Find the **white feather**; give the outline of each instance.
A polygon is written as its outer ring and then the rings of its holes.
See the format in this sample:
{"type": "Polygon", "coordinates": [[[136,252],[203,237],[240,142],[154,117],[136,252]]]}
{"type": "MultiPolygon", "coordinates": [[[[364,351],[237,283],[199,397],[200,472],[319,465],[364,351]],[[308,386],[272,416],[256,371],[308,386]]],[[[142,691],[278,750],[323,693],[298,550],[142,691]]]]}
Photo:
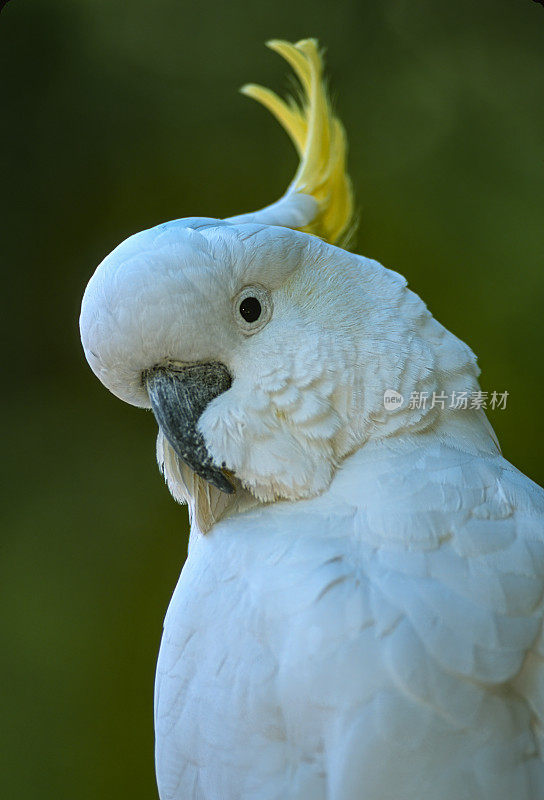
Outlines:
{"type": "Polygon", "coordinates": [[[541,627],[544,580],[544,493],[495,453],[461,451],[447,435],[425,434],[416,449],[408,438],[397,440],[395,449],[380,441],[347,458],[325,494],[305,501],[276,503],[218,523],[209,535],[196,539],[168,612],[157,672],[157,764],[162,800],[189,798],[329,798],[333,800],[439,800],[536,800],[544,792],[544,770],[537,743],[544,712],[542,655],[527,658],[541,627]],[[482,522],[474,513],[487,495],[488,518],[482,522]],[[497,537],[477,527],[498,524],[497,537]]]}

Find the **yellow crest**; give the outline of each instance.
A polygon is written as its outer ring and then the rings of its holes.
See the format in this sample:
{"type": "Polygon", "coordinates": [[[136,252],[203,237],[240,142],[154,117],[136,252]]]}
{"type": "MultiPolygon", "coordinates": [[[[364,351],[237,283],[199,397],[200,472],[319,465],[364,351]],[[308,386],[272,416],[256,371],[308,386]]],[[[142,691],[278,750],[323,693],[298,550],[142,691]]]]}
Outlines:
{"type": "Polygon", "coordinates": [[[347,141],[343,127],[339,119],[333,114],[323,78],[323,63],[316,39],[306,39],[293,44],[283,41],[271,40],[266,45],[279,54],[291,65],[301,84],[302,94],[299,103],[293,97],[284,100],[267,88],[253,84],[244,85],[240,92],[255,99],[269,109],[289,135],[299,153],[300,164],[287,193],[295,192],[312,196],[318,202],[319,212],[311,222],[300,229],[320,237],[333,244],[344,244],[354,228],[353,197],[351,182],[346,170],[347,141]]]}

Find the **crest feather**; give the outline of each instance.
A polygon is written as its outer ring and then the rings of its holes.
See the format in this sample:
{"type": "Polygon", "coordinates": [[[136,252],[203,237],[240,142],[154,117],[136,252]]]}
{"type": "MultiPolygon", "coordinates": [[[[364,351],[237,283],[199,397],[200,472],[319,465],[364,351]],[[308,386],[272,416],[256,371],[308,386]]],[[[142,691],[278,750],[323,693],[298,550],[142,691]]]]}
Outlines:
{"type": "MultiPolygon", "coordinates": [[[[300,82],[302,91],[299,102],[292,98],[284,100],[267,88],[253,84],[243,85],[241,92],[262,104],[274,115],[292,140],[300,157],[300,163],[294,178],[283,198],[273,206],[277,214],[284,206],[287,227],[295,227],[290,220],[289,200],[295,200],[297,195],[311,196],[317,203],[317,211],[306,224],[300,225],[299,229],[318,236],[333,244],[343,244],[354,227],[352,186],[346,168],[347,141],[341,122],[333,113],[323,78],[323,63],[316,39],[305,39],[294,44],[278,40],[268,41],[267,46],[283,57],[291,66],[300,82]]],[[[255,212],[254,219],[262,212],[255,212]]]]}

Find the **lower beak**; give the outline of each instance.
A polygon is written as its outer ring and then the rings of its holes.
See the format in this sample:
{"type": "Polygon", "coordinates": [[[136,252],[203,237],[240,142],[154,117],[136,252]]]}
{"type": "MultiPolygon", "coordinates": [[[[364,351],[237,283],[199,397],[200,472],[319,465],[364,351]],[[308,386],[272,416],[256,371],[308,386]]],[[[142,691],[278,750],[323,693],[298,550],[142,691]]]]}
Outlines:
{"type": "Polygon", "coordinates": [[[183,365],[173,365],[153,367],[144,374],[144,379],[155,418],[164,435],[180,459],[202,478],[223,492],[230,494],[234,493],[235,489],[222,470],[213,461],[207,450],[202,434],[197,429],[198,420],[208,404],[216,397],[230,388],[232,378],[224,365],[217,362],[183,365]]]}

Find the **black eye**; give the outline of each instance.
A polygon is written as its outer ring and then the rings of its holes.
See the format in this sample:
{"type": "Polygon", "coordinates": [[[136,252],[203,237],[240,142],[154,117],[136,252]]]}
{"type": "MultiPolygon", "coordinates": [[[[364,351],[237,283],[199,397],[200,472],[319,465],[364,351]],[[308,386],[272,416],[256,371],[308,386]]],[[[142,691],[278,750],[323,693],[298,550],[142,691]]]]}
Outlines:
{"type": "Polygon", "coordinates": [[[262,309],[261,304],[257,298],[252,296],[250,296],[243,299],[239,306],[239,310],[240,314],[245,321],[249,323],[252,323],[258,320],[261,314],[262,309]]]}
{"type": "Polygon", "coordinates": [[[245,336],[252,336],[261,330],[268,322],[272,316],[273,306],[273,300],[270,291],[264,287],[259,285],[245,285],[232,299],[232,313],[237,326],[245,336]]]}

